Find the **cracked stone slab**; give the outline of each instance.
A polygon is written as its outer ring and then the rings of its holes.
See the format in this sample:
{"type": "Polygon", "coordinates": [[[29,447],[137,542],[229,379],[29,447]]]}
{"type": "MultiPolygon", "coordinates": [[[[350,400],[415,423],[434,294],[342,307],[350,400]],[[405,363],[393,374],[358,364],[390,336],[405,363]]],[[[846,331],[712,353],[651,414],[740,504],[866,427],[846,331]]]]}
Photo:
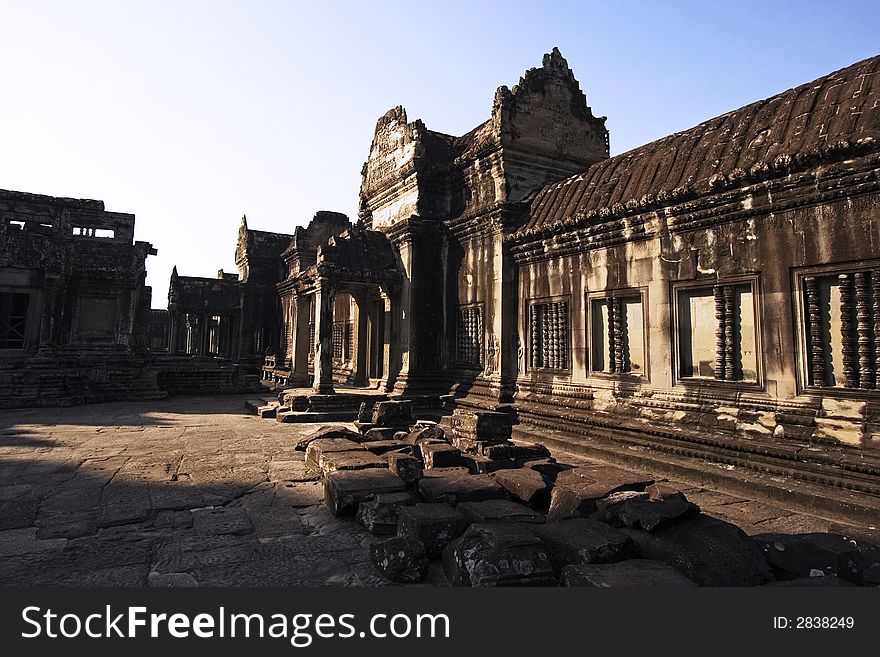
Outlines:
{"type": "Polygon", "coordinates": [[[0,557],[15,556],[37,552],[54,551],[61,551],[67,544],[67,540],[63,538],[49,539],[38,539],[36,527],[0,531],[0,557]]]}
{"type": "Polygon", "coordinates": [[[268,474],[270,481],[278,481],[282,482],[287,481],[302,482],[313,481],[317,480],[320,476],[309,469],[303,460],[293,460],[289,461],[271,461],[268,465],[268,474]]]}
{"type": "Polygon", "coordinates": [[[697,585],[685,576],[663,562],[641,559],[633,559],[609,564],[586,564],[565,566],[562,574],[565,587],[594,587],[599,588],[673,586],[693,587],[697,585]]]}

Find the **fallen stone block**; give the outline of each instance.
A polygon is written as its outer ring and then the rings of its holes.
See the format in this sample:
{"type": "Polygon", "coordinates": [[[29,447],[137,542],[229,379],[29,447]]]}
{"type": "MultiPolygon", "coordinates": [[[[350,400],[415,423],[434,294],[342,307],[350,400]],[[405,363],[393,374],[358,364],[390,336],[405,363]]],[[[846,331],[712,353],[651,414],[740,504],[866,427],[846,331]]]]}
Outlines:
{"type": "MultiPolygon", "coordinates": [[[[412,444],[411,447],[413,455],[423,461],[424,461],[423,447],[430,445],[441,445],[449,447],[449,444],[443,441],[432,439],[420,439],[412,444]]],[[[454,467],[462,467],[460,466],[451,466],[454,467]]]]}
{"type": "Polygon", "coordinates": [[[700,514],[700,507],[688,501],[682,493],[678,491],[676,495],[669,494],[662,498],[653,499],[635,498],[627,500],[620,506],[618,516],[621,522],[628,527],[640,528],[648,532],[654,532],[661,528],[700,514]]]}
{"type": "Polygon", "coordinates": [[[423,474],[423,462],[411,455],[404,452],[396,451],[398,452],[389,452],[385,454],[389,469],[406,483],[410,484],[415,482],[422,478],[423,474]]]}
{"type": "Polygon", "coordinates": [[[531,509],[525,505],[510,501],[497,499],[480,502],[464,502],[455,507],[461,514],[472,523],[505,522],[543,523],[546,519],[544,515],[531,509]]]}
{"type": "Polygon", "coordinates": [[[652,533],[631,529],[620,529],[634,541],[642,557],[665,562],[701,586],[754,586],[773,581],[773,573],[759,546],[735,525],[707,516],[700,515],[664,528],[652,533]]]}
{"type": "Polygon", "coordinates": [[[549,501],[551,488],[541,473],[532,469],[510,469],[496,472],[493,476],[496,482],[509,492],[513,498],[530,505],[544,507],[549,501]]]}
{"type": "Polygon", "coordinates": [[[372,427],[363,434],[362,442],[375,442],[393,440],[398,431],[394,428],[384,427],[372,427]]]}
{"type": "Polygon", "coordinates": [[[435,424],[427,426],[417,426],[406,434],[407,436],[404,441],[414,445],[419,439],[431,440],[441,442],[447,442],[443,428],[435,424]]]}
{"type": "Polygon", "coordinates": [[[254,400],[247,400],[243,403],[247,411],[253,414],[258,415],[258,410],[259,408],[267,405],[267,400],[263,399],[258,399],[254,400]]]}
{"type": "Polygon", "coordinates": [[[324,478],[324,501],[334,516],[349,515],[355,514],[361,502],[377,494],[401,492],[406,491],[406,484],[394,474],[383,468],[371,468],[366,470],[343,471],[332,472],[324,478]]]}
{"type": "Polygon", "coordinates": [[[453,435],[451,440],[451,444],[463,453],[483,456],[482,455],[483,447],[487,444],[474,439],[453,435]]]}
{"type": "Polygon", "coordinates": [[[421,495],[429,502],[441,502],[454,505],[461,502],[476,501],[482,501],[490,499],[505,499],[507,495],[505,489],[487,475],[470,475],[464,476],[426,477],[419,481],[418,488],[421,495]]]}
{"type": "Polygon", "coordinates": [[[373,408],[371,422],[378,427],[401,427],[413,423],[412,408],[412,400],[392,400],[376,402],[373,408]]]}
{"type": "Polygon", "coordinates": [[[430,558],[439,557],[445,545],[463,532],[467,526],[467,520],[457,511],[448,504],[438,503],[419,503],[400,508],[397,530],[398,537],[405,537],[421,541],[424,545],[426,555],[430,558]]]}
{"type": "Polygon", "coordinates": [[[392,581],[400,583],[413,583],[423,581],[430,561],[425,557],[425,546],[418,540],[408,537],[401,537],[397,536],[372,544],[370,548],[371,560],[379,572],[392,581]]]}
{"type": "Polygon", "coordinates": [[[383,493],[360,503],[356,517],[357,521],[371,533],[375,535],[394,535],[397,529],[400,507],[414,505],[418,501],[408,492],[402,493],[383,493]]]}
{"type": "Polygon", "coordinates": [[[463,463],[460,451],[451,445],[444,443],[416,443],[420,448],[422,459],[427,469],[446,467],[462,467],[463,463]]]}
{"type": "Polygon", "coordinates": [[[324,439],[343,439],[352,440],[356,442],[362,441],[362,436],[348,428],[343,426],[324,426],[300,439],[295,443],[295,451],[306,451],[309,444],[315,440],[324,439]]]}
{"type": "Polygon", "coordinates": [[[628,490],[641,491],[653,483],[653,479],[648,477],[612,466],[601,465],[576,467],[558,474],[551,496],[550,510],[548,514],[549,520],[588,515],[596,510],[596,502],[613,493],[628,490]]]}
{"type": "Polygon", "coordinates": [[[320,457],[320,467],[323,474],[325,475],[331,472],[346,470],[360,470],[370,468],[388,468],[387,460],[367,450],[358,450],[356,451],[332,452],[323,453],[320,457]]]}
{"type": "Polygon", "coordinates": [[[501,442],[509,440],[512,434],[513,416],[508,413],[489,411],[477,411],[473,412],[457,412],[448,418],[449,426],[456,435],[463,437],[475,439],[484,442],[501,442]]]}
{"type": "Polygon", "coordinates": [[[626,502],[636,499],[641,499],[648,500],[649,496],[647,492],[629,491],[620,491],[622,492],[613,493],[606,497],[596,501],[596,511],[587,516],[592,519],[601,521],[614,527],[623,527],[627,525],[620,519],[620,512],[626,502]]]}
{"type": "Polygon", "coordinates": [[[616,563],[571,565],[565,567],[562,572],[563,585],[570,587],[591,587],[604,588],[627,587],[674,587],[678,586],[695,587],[695,583],[664,562],[641,559],[632,559],[616,563]]]}
{"type": "Polygon", "coordinates": [[[322,439],[324,438],[311,441],[306,450],[306,465],[313,471],[318,472],[322,472],[321,459],[323,455],[332,452],[355,451],[367,451],[362,445],[354,441],[345,439],[322,439]]]}
{"type": "Polygon", "coordinates": [[[410,453],[413,447],[399,440],[384,440],[382,441],[373,441],[363,443],[363,446],[369,451],[377,455],[382,455],[388,452],[394,451],[405,450],[410,453]]]}
{"type": "Polygon", "coordinates": [[[864,558],[858,547],[857,542],[837,534],[824,533],[790,534],[758,534],[752,537],[767,558],[778,579],[793,579],[799,577],[807,577],[820,573],[826,576],[837,576],[857,584],[862,584],[865,565],[864,558]]]}
{"type": "Polygon", "coordinates": [[[450,582],[455,586],[481,587],[486,586],[553,586],[557,584],[552,566],[545,547],[539,539],[527,529],[515,523],[489,523],[472,525],[464,534],[447,545],[443,552],[443,570],[450,582]]]}
{"type": "Polygon", "coordinates": [[[603,523],[585,518],[574,518],[555,522],[534,526],[534,533],[544,542],[551,560],[558,571],[566,565],[600,563],[611,563],[636,557],[637,553],[634,544],[626,534],[603,523]]]}
{"type": "Polygon", "coordinates": [[[471,474],[470,470],[465,467],[448,467],[446,468],[435,468],[428,470],[424,470],[423,477],[438,478],[458,476],[470,476],[471,474]]]}
{"type": "Polygon", "coordinates": [[[482,455],[466,453],[461,456],[463,465],[473,474],[487,474],[504,469],[513,469],[517,467],[515,463],[512,459],[491,459],[482,455]]]}
{"type": "Polygon", "coordinates": [[[550,451],[544,446],[539,444],[527,445],[516,445],[512,443],[502,443],[504,444],[488,445],[483,447],[483,454],[491,459],[514,458],[520,459],[529,458],[546,458],[550,457],[550,451]]]}

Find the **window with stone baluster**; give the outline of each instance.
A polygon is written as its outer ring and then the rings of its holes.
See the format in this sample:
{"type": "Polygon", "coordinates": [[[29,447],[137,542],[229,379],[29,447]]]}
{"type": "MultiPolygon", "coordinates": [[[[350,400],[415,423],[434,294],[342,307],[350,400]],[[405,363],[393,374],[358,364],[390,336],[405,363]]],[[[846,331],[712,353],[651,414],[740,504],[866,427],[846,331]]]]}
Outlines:
{"type": "Polygon", "coordinates": [[[694,283],[673,286],[674,312],[674,326],[677,367],[676,372],[678,380],[703,380],[752,384],[759,384],[761,367],[757,298],[757,278],[718,281],[710,285],[694,283]]]}
{"type": "Polygon", "coordinates": [[[530,368],[538,370],[570,371],[570,323],[569,302],[566,298],[554,300],[528,302],[529,357],[528,362],[530,368]]]}
{"type": "Polygon", "coordinates": [[[827,267],[797,272],[795,284],[799,297],[799,330],[803,365],[802,376],[807,386],[816,388],[874,390],[880,389],[880,263],[866,263],[856,268],[827,267]]]}
{"type": "Polygon", "coordinates": [[[481,305],[461,306],[458,312],[458,320],[456,338],[456,364],[461,367],[479,369],[483,361],[482,347],[483,343],[483,321],[481,305]]]}
{"type": "Polygon", "coordinates": [[[645,314],[644,294],[641,290],[626,289],[605,291],[590,295],[588,324],[590,332],[590,374],[606,374],[636,376],[642,377],[647,376],[645,314]]]}

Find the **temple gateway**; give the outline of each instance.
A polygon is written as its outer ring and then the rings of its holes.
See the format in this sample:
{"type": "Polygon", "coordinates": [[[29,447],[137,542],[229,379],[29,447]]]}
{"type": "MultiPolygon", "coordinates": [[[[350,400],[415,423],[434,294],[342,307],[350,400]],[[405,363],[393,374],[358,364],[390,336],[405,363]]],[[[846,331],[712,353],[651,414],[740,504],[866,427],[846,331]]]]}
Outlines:
{"type": "Polygon", "coordinates": [[[242,218],[235,254],[238,271],[201,279],[172,273],[167,311],[150,311],[144,264],[153,246],[132,240],[134,216],[104,211],[103,203],[0,191],[0,406],[53,405],[126,398],[154,398],[177,392],[232,392],[268,386],[287,392],[291,413],[335,409],[343,416],[360,389],[412,400],[416,409],[483,408],[510,412],[541,441],[618,461],[624,459],[681,467],[702,460],[880,495],[880,57],[875,57],[611,158],[605,117],[595,116],[566,61],[556,48],[514,86],[497,88],[487,121],[460,137],[436,132],[398,106],[379,118],[362,173],[358,218],[321,210],[290,235],[253,230],[242,218]]]}

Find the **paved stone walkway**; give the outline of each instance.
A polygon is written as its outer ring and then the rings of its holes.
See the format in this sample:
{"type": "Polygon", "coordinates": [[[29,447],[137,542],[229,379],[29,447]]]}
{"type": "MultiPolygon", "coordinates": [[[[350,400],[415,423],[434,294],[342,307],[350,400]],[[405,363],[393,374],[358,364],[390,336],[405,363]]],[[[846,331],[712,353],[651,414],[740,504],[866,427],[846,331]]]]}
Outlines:
{"type": "MultiPolygon", "coordinates": [[[[320,426],[283,424],[246,414],[242,396],[210,398],[179,398],[156,402],[121,402],[61,409],[31,409],[0,412],[0,585],[158,586],[163,585],[243,586],[324,585],[377,586],[392,584],[377,573],[370,562],[368,548],[374,538],[353,521],[335,519],[322,504],[322,487],[303,464],[303,453],[292,450],[294,439],[320,426]]],[[[679,487],[708,514],[737,523],[749,533],[828,531],[832,523],[749,500],[678,483],[679,487]]],[[[424,586],[445,584],[439,562],[433,562],[424,586]]],[[[575,464],[584,460],[556,453],[559,461],[575,464]]]]}

